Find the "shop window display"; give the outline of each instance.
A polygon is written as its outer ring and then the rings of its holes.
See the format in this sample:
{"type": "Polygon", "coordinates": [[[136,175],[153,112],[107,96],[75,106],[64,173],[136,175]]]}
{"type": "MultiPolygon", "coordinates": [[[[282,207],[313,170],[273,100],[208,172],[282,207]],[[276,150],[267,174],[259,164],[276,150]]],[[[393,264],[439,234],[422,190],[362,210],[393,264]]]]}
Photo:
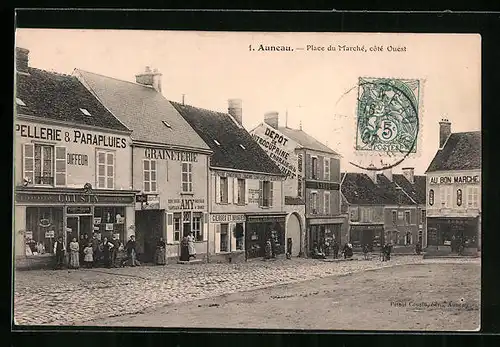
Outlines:
{"type": "Polygon", "coordinates": [[[53,253],[53,245],[58,236],[63,236],[63,208],[32,207],[26,207],[26,228],[25,233],[26,251],[26,255],[31,256],[31,255],[38,256],[49,255],[53,253]]]}
{"type": "Polygon", "coordinates": [[[110,241],[113,237],[113,235],[117,235],[120,241],[126,242],[125,237],[125,207],[94,207],[94,225],[93,227],[94,233],[99,233],[102,239],[106,236],[110,241]]]}

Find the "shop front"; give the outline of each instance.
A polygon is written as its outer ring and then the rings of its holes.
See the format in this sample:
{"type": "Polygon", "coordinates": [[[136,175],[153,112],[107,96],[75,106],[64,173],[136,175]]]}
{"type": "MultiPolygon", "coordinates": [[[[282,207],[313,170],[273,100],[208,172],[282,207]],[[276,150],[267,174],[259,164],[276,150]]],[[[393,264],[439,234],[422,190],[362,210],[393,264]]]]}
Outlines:
{"type": "Polygon", "coordinates": [[[267,240],[274,240],[275,248],[275,254],[278,255],[284,254],[286,249],[285,240],[285,229],[286,213],[258,214],[246,213],[246,223],[245,248],[248,259],[263,257],[265,256],[265,245],[267,240]]]}
{"type": "Polygon", "coordinates": [[[434,246],[441,250],[449,251],[456,254],[461,243],[467,251],[475,252],[480,249],[479,238],[480,232],[479,217],[462,217],[446,218],[435,217],[427,219],[427,246],[430,247],[434,246]]]}
{"type": "Polygon", "coordinates": [[[236,261],[245,261],[245,226],[246,218],[245,214],[231,213],[212,213],[210,216],[210,225],[214,233],[214,259],[210,261],[216,261],[220,260],[233,262],[236,261]]]}
{"type": "Polygon", "coordinates": [[[360,224],[354,225],[350,224],[350,241],[355,251],[359,251],[362,249],[363,245],[367,244],[373,250],[378,249],[385,244],[384,228],[384,224],[360,224]]]}
{"type": "Polygon", "coordinates": [[[117,237],[121,241],[125,243],[134,230],[135,220],[134,208],[136,191],[127,191],[93,190],[88,185],[86,189],[60,188],[61,189],[50,188],[46,189],[33,187],[17,187],[15,194],[15,228],[16,232],[15,243],[15,252],[16,258],[36,257],[50,257],[53,253],[53,246],[58,237],[62,237],[68,248],[73,237],[79,240],[86,235],[91,239],[94,234],[99,239],[117,237]]]}
{"type": "Polygon", "coordinates": [[[310,218],[307,222],[309,232],[308,249],[309,257],[311,255],[315,247],[324,251],[328,255],[333,254],[332,247],[335,240],[341,248],[342,244],[342,236],[341,238],[343,220],[339,218],[334,219],[310,218]]]}

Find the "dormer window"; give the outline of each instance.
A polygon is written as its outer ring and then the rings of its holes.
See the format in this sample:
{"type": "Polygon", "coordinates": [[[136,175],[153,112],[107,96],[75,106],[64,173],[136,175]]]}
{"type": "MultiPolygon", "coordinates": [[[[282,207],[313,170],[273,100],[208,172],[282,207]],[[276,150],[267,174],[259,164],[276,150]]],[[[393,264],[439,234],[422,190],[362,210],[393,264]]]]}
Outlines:
{"type": "Polygon", "coordinates": [[[214,139],[215,140],[213,140],[216,145],[220,146],[221,145],[218,141],[214,139]]]}
{"type": "Polygon", "coordinates": [[[82,108],[80,108],[80,110],[83,114],[87,116],[91,116],[90,112],[86,109],[82,108]]]}
{"type": "Polygon", "coordinates": [[[26,106],[26,105],[20,98],[16,98],[16,104],[20,106],[26,106]]]}
{"type": "Polygon", "coordinates": [[[244,150],[246,150],[246,148],[241,144],[238,145],[244,150]]]}
{"type": "Polygon", "coordinates": [[[167,127],[167,128],[172,129],[172,127],[168,122],[164,121],[161,122],[167,127]]]}

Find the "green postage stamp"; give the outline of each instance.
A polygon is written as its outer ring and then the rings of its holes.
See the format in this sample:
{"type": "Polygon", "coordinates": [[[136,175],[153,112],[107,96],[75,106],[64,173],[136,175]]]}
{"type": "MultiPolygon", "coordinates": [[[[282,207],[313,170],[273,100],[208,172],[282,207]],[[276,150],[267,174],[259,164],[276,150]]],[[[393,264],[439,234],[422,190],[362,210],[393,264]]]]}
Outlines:
{"type": "Polygon", "coordinates": [[[383,152],[387,153],[405,155],[416,153],[419,127],[419,105],[420,81],[415,79],[371,78],[359,78],[358,91],[356,150],[361,151],[383,152]]]}

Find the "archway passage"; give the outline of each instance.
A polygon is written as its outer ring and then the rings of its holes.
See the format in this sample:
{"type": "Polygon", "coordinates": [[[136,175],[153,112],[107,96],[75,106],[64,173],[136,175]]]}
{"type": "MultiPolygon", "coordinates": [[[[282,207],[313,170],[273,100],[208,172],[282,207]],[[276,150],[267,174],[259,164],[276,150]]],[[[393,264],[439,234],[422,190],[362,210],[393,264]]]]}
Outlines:
{"type": "Polygon", "coordinates": [[[300,251],[301,231],[301,226],[299,217],[294,213],[289,216],[287,225],[286,236],[286,240],[291,237],[292,241],[292,256],[299,256],[300,251]]]}

